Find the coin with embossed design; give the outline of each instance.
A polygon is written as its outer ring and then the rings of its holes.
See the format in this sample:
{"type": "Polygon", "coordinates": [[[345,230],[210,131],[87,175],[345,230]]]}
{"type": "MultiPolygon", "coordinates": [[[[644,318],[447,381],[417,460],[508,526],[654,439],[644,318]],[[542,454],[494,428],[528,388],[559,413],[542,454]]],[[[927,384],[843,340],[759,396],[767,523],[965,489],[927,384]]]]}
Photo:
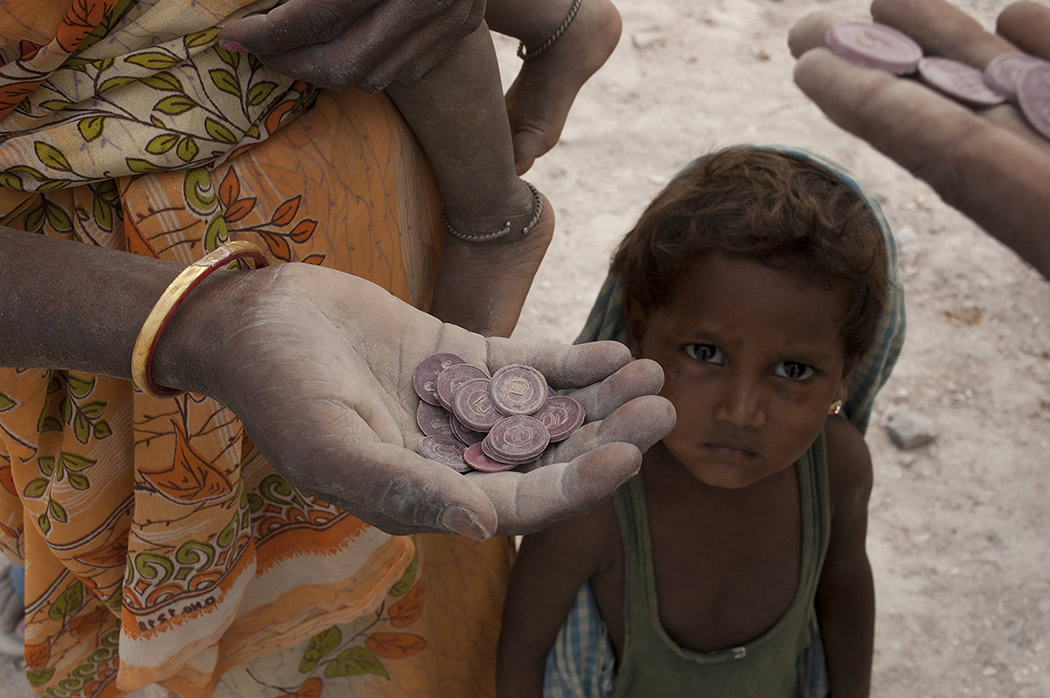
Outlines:
{"type": "Polygon", "coordinates": [[[503,462],[520,464],[534,460],[542,454],[550,442],[549,432],[539,420],[527,415],[513,415],[500,420],[490,431],[482,443],[483,452],[491,458],[503,462]]]}
{"type": "Polygon", "coordinates": [[[461,473],[470,470],[463,459],[465,446],[452,437],[434,436],[425,436],[417,445],[417,453],[425,458],[431,459],[449,466],[461,473]]]}
{"type": "Polygon", "coordinates": [[[492,403],[489,393],[489,378],[471,380],[462,384],[453,398],[453,414],[466,426],[475,431],[486,432],[493,427],[503,416],[492,403]]]}
{"type": "Polygon", "coordinates": [[[581,403],[573,398],[568,396],[555,395],[547,398],[543,407],[531,416],[539,421],[548,429],[550,442],[558,442],[567,438],[584,423],[585,415],[585,409],[581,403]]]}
{"type": "Polygon", "coordinates": [[[430,404],[426,402],[420,401],[416,417],[417,423],[424,435],[429,436],[439,436],[453,437],[450,413],[440,406],[430,404]]]}
{"type": "Polygon", "coordinates": [[[530,366],[515,364],[503,367],[494,373],[490,383],[490,396],[497,409],[505,415],[529,415],[540,409],[547,398],[549,390],[546,380],[542,373],[530,366]]]}
{"type": "Polygon", "coordinates": [[[825,35],[825,44],[836,54],[850,61],[865,67],[883,70],[900,75],[914,72],[923,54],[921,46],[907,35],[887,25],[878,23],[855,21],[841,21],[830,26],[825,35]]]}
{"type": "Polygon", "coordinates": [[[463,363],[450,366],[439,373],[435,381],[435,390],[440,404],[447,409],[452,410],[452,398],[462,384],[473,379],[486,379],[490,378],[483,370],[471,364],[463,363]]]}
{"type": "Polygon", "coordinates": [[[413,375],[413,386],[416,393],[421,399],[433,405],[440,405],[436,390],[436,381],[438,374],[452,365],[465,363],[464,359],[457,354],[445,352],[432,354],[418,364],[413,375]]]}

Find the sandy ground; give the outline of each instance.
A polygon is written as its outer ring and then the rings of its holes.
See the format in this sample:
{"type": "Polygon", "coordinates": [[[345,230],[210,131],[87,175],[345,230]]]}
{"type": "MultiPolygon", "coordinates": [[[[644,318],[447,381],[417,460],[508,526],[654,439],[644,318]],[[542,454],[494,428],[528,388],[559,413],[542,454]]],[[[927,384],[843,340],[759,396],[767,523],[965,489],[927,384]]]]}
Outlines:
{"type": "MultiPolygon", "coordinates": [[[[877,583],[878,611],[873,694],[881,698],[962,696],[1048,698],[1050,687],[1050,285],[902,169],[830,123],[793,85],[786,38],[789,27],[808,10],[822,8],[864,17],[865,2],[837,0],[617,0],[625,25],[620,47],[579,96],[560,145],[536,165],[528,177],[552,199],[558,215],[558,232],[527,302],[516,337],[572,341],[604,277],[608,253],[671,174],[697,154],[732,143],[785,143],[813,149],[847,166],[878,195],[899,238],[909,324],[906,348],[893,376],[880,395],[868,436],[877,471],[868,544],[877,583]],[[934,423],[937,441],[919,450],[899,451],[888,439],[884,425],[891,415],[905,411],[922,414],[934,423]]],[[[0,698],[30,695],[14,663],[0,659],[0,698]]],[[[1004,1],[957,0],[989,26],[1004,1]]],[[[517,64],[510,41],[497,42],[508,83],[517,64]]]]}

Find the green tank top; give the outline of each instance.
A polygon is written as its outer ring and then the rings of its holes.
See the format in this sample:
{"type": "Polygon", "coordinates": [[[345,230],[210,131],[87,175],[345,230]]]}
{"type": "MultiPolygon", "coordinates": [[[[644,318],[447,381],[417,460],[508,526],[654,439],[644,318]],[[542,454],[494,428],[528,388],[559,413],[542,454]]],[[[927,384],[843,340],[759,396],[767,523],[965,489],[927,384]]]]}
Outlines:
{"type": "Polygon", "coordinates": [[[800,497],[802,550],[799,582],[794,600],[778,621],[765,633],[744,645],[712,652],[697,652],[677,645],[660,623],[653,570],[648,520],[642,478],[637,476],[615,493],[615,504],[625,551],[626,580],[625,597],[625,643],[616,675],[613,698],[628,696],[708,696],[732,698],[786,698],[800,695],[803,690],[797,668],[798,658],[811,642],[817,628],[814,599],[830,532],[830,517],[824,432],[796,464],[800,497]]]}

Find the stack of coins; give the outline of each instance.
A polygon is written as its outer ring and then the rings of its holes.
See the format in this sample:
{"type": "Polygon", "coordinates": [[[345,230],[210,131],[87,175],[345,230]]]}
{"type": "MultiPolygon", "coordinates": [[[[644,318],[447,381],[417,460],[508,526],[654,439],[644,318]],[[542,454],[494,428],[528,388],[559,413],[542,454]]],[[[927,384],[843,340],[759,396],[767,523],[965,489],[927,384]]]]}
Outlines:
{"type": "Polygon", "coordinates": [[[887,71],[899,75],[917,74],[924,82],[944,94],[970,107],[990,107],[1010,101],[1016,104],[1034,130],[1050,140],[1050,62],[1028,54],[1014,53],[1001,55],[989,62],[984,72],[956,60],[935,56],[925,57],[919,44],[905,34],[889,26],[873,22],[843,21],[830,26],[825,36],[825,44],[839,56],[863,66],[887,71]]]}
{"type": "Polygon", "coordinates": [[[425,358],[417,367],[413,376],[413,386],[421,401],[417,409],[417,422],[425,437],[417,445],[417,452],[424,457],[441,462],[462,473],[474,470],[489,472],[508,470],[533,461],[540,457],[549,445],[566,439],[585,422],[585,409],[576,399],[552,393],[543,374],[531,366],[516,364],[502,367],[490,379],[486,372],[453,353],[438,353],[425,358]]]}

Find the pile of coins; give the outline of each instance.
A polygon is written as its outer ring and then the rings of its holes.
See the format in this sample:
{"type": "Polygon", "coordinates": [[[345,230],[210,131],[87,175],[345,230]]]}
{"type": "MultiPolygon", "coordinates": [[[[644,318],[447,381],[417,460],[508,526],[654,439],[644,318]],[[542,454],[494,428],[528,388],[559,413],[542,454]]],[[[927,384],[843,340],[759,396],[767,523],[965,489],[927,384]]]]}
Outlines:
{"type": "Polygon", "coordinates": [[[830,26],[825,36],[825,44],[839,56],[863,66],[887,71],[899,75],[917,74],[927,84],[960,102],[972,107],[994,106],[1009,101],[1016,103],[1034,130],[1050,140],[1050,62],[1034,56],[1019,53],[1003,54],[992,60],[983,72],[964,63],[943,57],[925,56],[919,44],[902,32],[883,24],[854,21],[843,21],[830,26]]]}
{"type": "Polygon", "coordinates": [[[413,387],[420,400],[417,410],[417,422],[425,437],[417,445],[417,452],[424,457],[443,463],[462,473],[471,471],[496,472],[511,469],[538,459],[550,444],[564,440],[583,424],[586,410],[576,399],[552,393],[542,373],[530,366],[518,364],[505,366],[490,377],[486,372],[453,353],[437,353],[426,358],[416,367],[413,377],[413,387]]]}

